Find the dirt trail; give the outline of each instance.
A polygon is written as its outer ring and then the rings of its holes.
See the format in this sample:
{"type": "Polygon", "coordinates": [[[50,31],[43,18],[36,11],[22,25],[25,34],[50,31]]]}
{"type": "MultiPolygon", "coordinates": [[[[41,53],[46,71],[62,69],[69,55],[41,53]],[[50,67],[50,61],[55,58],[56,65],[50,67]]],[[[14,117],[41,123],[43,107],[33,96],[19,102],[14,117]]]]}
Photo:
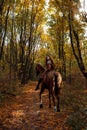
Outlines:
{"type": "Polygon", "coordinates": [[[32,83],[28,85],[27,85],[24,87],[22,87],[22,93],[14,98],[9,98],[7,102],[7,99],[6,101],[0,108],[0,130],[71,130],[68,127],[66,122],[68,115],[67,111],[62,108],[61,111],[62,112],[53,112],[53,107],[51,108],[52,109],[48,108],[48,94],[46,90],[44,94],[43,93],[43,98],[44,108],[42,109],[39,108],[39,91],[40,90],[36,91],[35,90],[36,83],[32,83]]]}

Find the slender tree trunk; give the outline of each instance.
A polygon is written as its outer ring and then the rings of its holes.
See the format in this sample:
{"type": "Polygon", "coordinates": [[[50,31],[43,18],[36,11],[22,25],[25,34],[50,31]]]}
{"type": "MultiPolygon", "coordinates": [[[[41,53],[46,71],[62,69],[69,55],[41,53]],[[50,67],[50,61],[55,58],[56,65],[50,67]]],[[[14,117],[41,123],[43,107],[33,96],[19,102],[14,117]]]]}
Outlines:
{"type": "Polygon", "coordinates": [[[69,70],[68,68],[69,72],[68,71],[69,75],[68,73],[69,77],[69,82],[71,85],[71,80],[72,82],[71,77],[71,73],[72,67],[71,69],[72,65],[72,52],[70,55],[69,66],[69,70]]]}
{"type": "Polygon", "coordinates": [[[73,52],[74,55],[76,59],[80,70],[84,76],[86,79],[87,77],[87,73],[85,69],[85,68],[81,54],[80,46],[78,34],[75,30],[73,26],[72,20],[73,18],[72,12],[70,9],[69,13],[69,17],[68,15],[69,21],[69,27],[70,35],[71,45],[73,52]],[[76,55],[76,53],[73,42],[73,35],[74,35],[77,45],[78,52],[76,55]]]}
{"type": "Polygon", "coordinates": [[[64,73],[63,73],[65,81],[66,79],[66,58],[64,50],[64,14],[63,12],[62,23],[62,56],[63,64],[62,68],[64,73]]]}
{"type": "Polygon", "coordinates": [[[8,6],[7,15],[6,14],[5,25],[5,29],[3,38],[0,48],[0,60],[2,58],[4,45],[6,35],[7,31],[7,28],[8,16],[10,8],[10,6],[8,6]]]}
{"type": "MultiPolygon", "coordinates": [[[[2,12],[3,8],[4,0],[3,0],[1,1],[0,2],[0,57],[1,57],[1,48],[2,36],[2,12]]],[[[1,58],[0,58],[0,59],[1,59],[1,58]]]]}

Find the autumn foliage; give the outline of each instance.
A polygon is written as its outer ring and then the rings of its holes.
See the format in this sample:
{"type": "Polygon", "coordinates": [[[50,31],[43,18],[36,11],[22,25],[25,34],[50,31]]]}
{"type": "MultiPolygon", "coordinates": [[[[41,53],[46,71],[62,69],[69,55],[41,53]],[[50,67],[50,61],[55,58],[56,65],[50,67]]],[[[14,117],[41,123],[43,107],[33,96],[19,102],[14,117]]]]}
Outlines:
{"type": "Polygon", "coordinates": [[[81,13],[81,2],[78,0],[43,0],[1,0],[0,3],[0,130],[53,130],[86,130],[87,128],[87,96],[87,38],[86,33],[87,19],[87,15],[86,11],[81,13]],[[44,108],[39,110],[39,91],[36,93],[35,88],[38,78],[36,76],[35,69],[36,63],[41,63],[45,68],[45,57],[48,53],[54,61],[55,65],[55,70],[61,72],[63,79],[63,86],[61,94],[61,101],[60,103],[61,109],[60,113],[54,113],[52,107],[50,110],[48,107],[48,93],[46,90],[43,96],[44,108]]]}

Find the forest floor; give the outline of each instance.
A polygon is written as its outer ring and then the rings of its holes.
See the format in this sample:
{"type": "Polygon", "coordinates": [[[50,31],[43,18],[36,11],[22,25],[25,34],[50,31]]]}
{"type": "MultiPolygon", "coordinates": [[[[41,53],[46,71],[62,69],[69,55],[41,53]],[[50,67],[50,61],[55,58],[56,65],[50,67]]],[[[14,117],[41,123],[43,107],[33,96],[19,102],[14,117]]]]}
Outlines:
{"type": "MultiPolygon", "coordinates": [[[[44,106],[41,110],[41,108],[39,108],[39,90],[37,91],[35,91],[36,82],[31,82],[26,85],[22,87],[21,87],[16,91],[19,91],[16,96],[7,96],[7,97],[0,105],[0,130],[72,130],[76,129],[75,127],[76,123],[78,125],[79,116],[81,116],[80,119],[84,117],[85,117],[85,121],[87,121],[87,114],[86,116],[77,114],[76,117],[78,119],[74,119],[74,117],[72,113],[78,113],[78,110],[76,109],[83,107],[87,109],[87,102],[86,104],[87,98],[87,86],[84,86],[79,89],[79,87],[75,88],[75,86],[65,85],[64,83],[61,94],[60,108],[60,112],[54,112],[53,110],[53,106],[52,104],[52,108],[48,108],[48,92],[46,89],[43,95],[43,102],[44,106]],[[72,115],[72,120],[70,120],[71,118],[72,115]],[[68,124],[71,123],[71,126],[68,124]],[[70,127],[73,126],[74,124],[74,127],[70,127]]],[[[86,124],[85,125],[83,124],[82,126],[80,125],[77,130],[86,130],[87,126],[86,124]]],[[[86,122],[82,122],[85,123],[87,123],[86,122]]]]}

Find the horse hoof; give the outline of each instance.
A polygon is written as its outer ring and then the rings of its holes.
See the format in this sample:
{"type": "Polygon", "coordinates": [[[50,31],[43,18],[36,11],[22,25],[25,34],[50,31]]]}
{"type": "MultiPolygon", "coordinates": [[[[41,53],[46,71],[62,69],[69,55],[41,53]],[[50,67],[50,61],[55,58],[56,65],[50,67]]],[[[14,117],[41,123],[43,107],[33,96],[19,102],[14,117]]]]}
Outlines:
{"type": "Polygon", "coordinates": [[[55,105],[54,108],[54,112],[57,112],[57,109],[55,105]]]}
{"type": "Polygon", "coordinates": [[[43,106],[44,105],[40,104],[40,108],[43,108],[43,106]]]}

